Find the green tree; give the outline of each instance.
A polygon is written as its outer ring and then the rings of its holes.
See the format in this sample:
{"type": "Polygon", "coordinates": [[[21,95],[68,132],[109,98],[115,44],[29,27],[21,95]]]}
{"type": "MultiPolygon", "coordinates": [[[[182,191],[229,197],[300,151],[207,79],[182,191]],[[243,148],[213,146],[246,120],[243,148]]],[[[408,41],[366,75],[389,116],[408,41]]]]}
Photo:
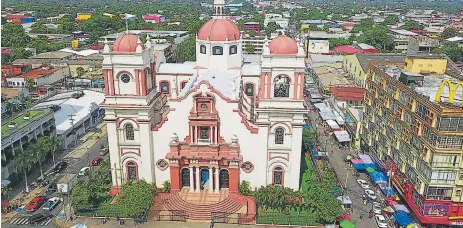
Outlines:
{"type": "Polygon", "coordinates": [[[176,47],[175,46],[174,53],[174,58],[175,58],[177,62],[194,61],[196,61],[196,41],[194,36],[191,36],[187,38],[176,47]]]}
{"type": "Polygon", "coordinates": [[[385,25],[394,25],[398,23],[399,21],[399,17],[396,15],[390,15],[386,17],[383,23],[385,25]]]}
{"type": "Polygon", "coordinates": [[[438,51],[441,53],[445,53],[452,61],[459,62],[463,62],[463,47],[458,45],[458,43],[454,42],[446,42],[443,48],[438,51]]]}
{"type": "Polygon", "coordinates": [[[365,32],[373,29],[373,27],[374,23],[372,19],[365,19],[361,21],[360,24],[356,25],[352,28],[351,33],[359,33],[361,31],[365,33],[365,32]]]}
{"type": "Polygon", "coordinates": [[[338,46],[345,45],[351,45],[352,43],[352,41],[348,39],[342,38],[332,38],[334,39],[329,39],[329,45],[330,49],[331,49],[338,46]]]}
{"type": "Polygon", "coordinates": [[[239,193],[242,195],[248,196],[252,195],[250,184],[248,181],[243,180],[240,184],[239,187],[239,193]]]}
{"type": "Polygon", "coordinates": [[[86,184],[82,183],[78,183],[73,187],[71,192],[72,196],[72,204],[76,211],[77,211],[88,208],[92,205],[91,191],[92,190],[88,188],[86,184]]]}
{"type": "Polygon", "coordinates": [[[46,137],[46,148],[52,155],[53,164],[55,167],[55,152],[56,152],[58,147],[61,143],[61,141],[55,136],[43,136],[46,137]]]}
{"type": "Polygon", "coordinates": [[[15,48],[11,53],[11,57],[12,61],[19,59],[26,59],[32,56],[32,52],[28,51],[23,48],[15,48]]]}
{"type": "Polygon", "coordinates": [[[30,144],[26,151],[26,153],[29,153],[33,155],[33,157],[34,163],[38,163],[41,176],[40,174],[40,179],[44,180],[42,179],[44,178],[43,173],[42,164],[45,160],[47,155],[46,145],[47,147],[46,138],[41,137],[34,143],[30,144]]]}
{"type": "Polygon", "coordinates": [[[4,24],[2,29],[1,36],[2,46],[5,47],[17,47],[21,48],[25,47],[28,42],[29,42],[30,38],[25,32],[22,26],[17,24],[7,23],[5,24],[4,24]]]}
{"type": "Polygon", "coordinates": [[[85,70],[83,67],[80,66],[76,68],[76,72],[79,78],[82,77],[83,74],[84,76],[85,70]]]}
{"type": "Polygon", "coordinates": [[[391,36],[389,36],[389,31],[387,27],[383,26],[377,26],[370,30],[369,30],[361,36],[357,37],[357,41],[360,43],[365,43],[373,46],[377,49],[383,51],[393,50],[393,44],[394,46],[393,40],[391,36]]]}
{"type": "Polygon", "coordinates": [[[405,24],[399,27],[400,29],[409,30],[420,30],[424,29],[424,26],[421,24],[417,22],[408,20],[403,23],[405,24]]]}
{"type": "Polygon", "coordinates": [[[35,82],[35,80],[29,78],[29,79],[26,80],[26,82],[25,86],[28,90],[29,92],[29,96],[33,95],[32,94],[32,92],[34,92],[36,87],[35,82]]]}
{"type": "Polygon", "coordinates": [[[440,37],[441,37],[442,41],[443,40],[453,37],[457,36],[458,33],[456,29],[454,28],[446,28],[442,33],[440,37]]]}
{"type": "Polygon", "coordinates": [[[316,140],[316,134],[313,130],[309,128],[310,129],[303,129],[302,140],[302,147],[304,152],[308,152],[310,153],[316,140]]]}
{"type": "Polygon", "coordinates": [[[29,153],[25,153],[21,148],[14,148],[15,158],[14,156],[13,163],[12,161],[13,166],[17,172],[23,172],[24,176],[25,184],[25,191],[29,193],[29,188],[27,178],[27,173],[31,168],[34,161],[33,155],[29,153]]]}
{"type": "Polygon", "coordinates": [[[256,31],[252,30],[250,31],[249,32],[249,36],[251,37],[255,37],[256,33],[256,31]]]}
{"type": "Polygon", "coordinates": [[[250,43],[249,43],[245,45],[245,50],[247,53],[254,54],[256,51],[256,46],[250,43]]]}
{"type": "Polygon", "coordinates": [[[69,34],[75,31],[75,24],[72,17],[70,16],[63,16],[58,22],[58,33],[63,34],[69,34]]]}
{"type": "Polygon", "coordinates": [[[279,28],[279,25],[275,23],[277,22],[269,22],[266,27],[265,30],[266,35],[269,36],[279,28]]]}
{"type": "Polygon", "coordinates": [[[153,197],[153,192],[154,194],[153,188],[150,184],[143,180],[135,182],[128,182],[123,185],[121,191],[117,204],[120,209],[123,216],[130,217],[136,217],[140,216],[148,210],[151,204],[153,197]]]}

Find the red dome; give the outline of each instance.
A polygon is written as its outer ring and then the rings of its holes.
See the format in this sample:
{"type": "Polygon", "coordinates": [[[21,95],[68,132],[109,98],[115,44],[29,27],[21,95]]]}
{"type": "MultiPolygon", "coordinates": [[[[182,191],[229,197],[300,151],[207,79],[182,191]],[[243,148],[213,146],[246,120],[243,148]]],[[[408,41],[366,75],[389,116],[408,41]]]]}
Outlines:
{"type": "MultiPolygon", "coordinates": [[[[113,46],[113,52],[134,52],[136,51],[137,43],[139,39],[139,37],[137,35],[129,33],[124,33],[126,34],[121,35],[114,41],[113,46]]],[[[144,47],[144,45],[145,44],[141,43],[141,46],[144,47]]]]}
{"type": "Polygon", "coordinates": [[[289,55],[293,55],[298,53],[298,47],[297,42],[293,39],[285,35],[280,35],[271,41],[269,45],[270,53],[272,54],[289,55]]]}
{"type": "Polygon", "coordinates": [[[198,37],[199,40],[203,40],[218,41],[228,41],[234,41],[240,39],[240,32],[236,24],[231,21],[227,19],[212,19],[205,23],[202,27],[199,32],[198,37]]]}

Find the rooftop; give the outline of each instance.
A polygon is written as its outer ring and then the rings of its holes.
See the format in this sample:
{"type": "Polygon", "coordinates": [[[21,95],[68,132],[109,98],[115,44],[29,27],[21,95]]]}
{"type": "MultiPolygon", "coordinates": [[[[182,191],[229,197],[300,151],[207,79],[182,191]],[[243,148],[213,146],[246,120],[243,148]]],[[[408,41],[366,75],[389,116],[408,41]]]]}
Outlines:
{"type": "Polygon", "coordinates": [[[26,73],[16,76],[16,78],[36,79],[39,78],[50,75],[59,70],[64,68],[66,67],[56,67],[48,69],[46,68],[40,67],[35,69],[34,69],[26,73]]]}
{"type": "MultiPolygon", "coordinates": [[[[137,35],[145,34],[147,33],[153,38],[157,37],[158,36],[176,36],[182,34],[188,34],[188,31],[164,31],[146,30],[130,30],[127,32],[137,35]]],[[[121,34],[116,33],[114,34],[110,34],[105,36],[99,37],[103,39],[110,38],[116,38],[121,34]]]]}
{"type": "Polygon", "coordinates": [[[50,110],[32,110],[28,113],[30,113],[29,119],[28,120],[24,119],[24,115],[17,116],[16,118],[11,120],[6,123],[2,124],[1,131],[1,137],[3,138],[7,137],[21,129],[33,123],[37,120],[42,118],[47,115],[52,111],[50,110]],[[13,124],[11,123],[15,123],[15,127],[10,129],[9,125],[13,124]]]}
{"type": "Polygon", "coordinates": [[[338,100],[347,101],[364,101],[365,89],[360,87],[349,87],[337,86],[335,87],[331,87],[330,90],[331,91],[333,96],[338,100]]]}
{"type": "Polygon", "coordinates": [[[390,29],[391,32],[396,33],[400,35],[412,36],[416,36],[419,34],[411,32],[407,30],[401,29],[390,29]]]}
{"type": "Polygon", "coordinates": [[[404,61],[405,55],[401,54],[356,54],[357,57],[364,72],[366,73],[368,69],[368,64],[371,62],[398,62],[403,63],[404,61]]]}
{"type": "MultiPolygon", "coordinates": [[[[401,67],[392,65],[386,66],[380,66],[380,69],[382,69],[389,75],[394,78],[398,80],[402,72],[403,72],[409,75],[416,76],[424,76],[424,79],[422,83],[418,83],[408,86],[413,89],[418,93],[428,98],[430,101],[435,102],[436,95],[438,91],[439,86],[444,80],[448,80],[453,83],[462,82],[457,79],[448,75],[423,75],[409,72],[405,72],[401,67]]],[[[455,105],[461,105],[462,103],[461,96],[462,98],[462,89],[458,89],[455,96],[455,105]]],[[[441,96],[441,100],[444,102],[448,100],[449,94],[449,89],[443,89],[441,96]]]]}
{"type": "Polygon", "coordinates": [[[62,51],[55,51],[53,52],[48,52],[39,54],[35,56],[29,57],[32,59],[58,59],[67,58],[72,56],[76,54],[62,51]]]}
{"type": "Polygon", "coordinates": [[[193,74],[195,71],[196,63],[194,62],[186,62],[184,63],[161,63],[159,67],[158,74],[162,74],[165,73],[170,74],[168,73],[183,74],[193,74]]]}
{"type": "Polygon", "coordinates": [[[4,98],[9,99],[10,99],[16,96],[20,93],[22,92],[23,88],[13,88],[1,87],[1,93],[3,98],[4,95],[4,98]]]}
{"type": "Polygon", "coordinates": [[[342,62],[337,62],[335,63],[313,63],[314,67],[313,68],[324,87],[341,86],[353,86],[346,78],[347,74],[342,68],[342,62]]]}

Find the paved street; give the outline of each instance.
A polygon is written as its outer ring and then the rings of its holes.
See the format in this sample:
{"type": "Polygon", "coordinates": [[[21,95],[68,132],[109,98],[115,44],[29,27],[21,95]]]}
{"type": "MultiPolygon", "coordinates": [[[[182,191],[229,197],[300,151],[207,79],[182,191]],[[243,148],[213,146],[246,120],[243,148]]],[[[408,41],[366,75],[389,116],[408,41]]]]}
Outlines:
{"type": "MultiPolygon", "coordinates": [[[[82,139],[83,143],[69,153],[60,153],[56,160],[62,159],[68,162],[68,172],[75,174],[83,167],[88,166],[90,160],[94,157],[98,156],[102,145],[107,145],[106,126],[105,124],[101,124],[93,131],[88,132],[82,139]],[[90,150],[81,151],[81,148],[87,148],[90,150]],[[101,128],[105,130],[98,130],[101,128]],[[84,152],[88,151],[88,153],[84,152]]],[[[2,215],[2,221],[3,223],[7,218],[8,220],[4,227],[23,227],[28,225],[27,218],[33,214],[32,212],[24,212],[15,216],[12,218],[9,213],[5,216],[2,215]]],[[[40,195],[44,194],[44,187],[39,187],[30,193],[29,192],[30,197],[23,197],[23,203],[26,204],[36,195],[40,195]]],[[[64,203],[60,203],[52,212],[43,212],[42,206],[36,213],[41,213],[55,215],[62,209],[64,203]]],[[[28,176],[29,183],[31,182],[40,176],[40,172],[37,171],[28,176]]],[[[53,222],[48,220],[38,225],[46,227],[54,227],[53,222]]],[[[24,182],[17,185],[17,192],[21,192],[24,188],[24,182]]],[[[46,166],[44,166],[44,170],[51,168],[53,164],[50,160],[46,166]]],[[[49,198],[56,196],[56,192],[51,194],[45,195],[49,198]]],[[[57,181],[64,174],[60,174],[53,180],[57,181]]],[[[107,154],[103,159],[109,159],[109,154],[107,154]]],[[[13,196],[13,193],[9,194],[13,196]]]]}
{"type": "MultiPolygon", "coordinates": [[[[319,140],[321,143],[323,149],[325,142],[328,139],[327,151],[329,152],[329,160],[332,166],[335,170],[339,178],[344,184],[347,176],[347,188],[346,195],[350,196],[350,197],[353,202],[353,213],[350,214],[352,219],[352,221],[356,223],[357,227],[365,227],[372,228],[377,227],[376,223],[374,218],[368,218],[368,214],[372,207],[371,203],[364,206],[362,196],[364,193],[363,189],[357,184],[355,175],[352,169],[349,169],[349,166],[343,160],[344,155],[351,154],[356,154],[356,152],[345,149],[340,149],[334,139],[329,136],[327,137],[323,135],[324,131],[321,125],[318,117],[318,113],[314,112],[309,112],[309,117],[313,124],[318,123],[317,130],[319,134],[319,140]],[[360,216],[363,216],[362,220],[361,221],[360,216]],[[333,153],[330,152],[333,150],[333,153]]],[[[361,174],[359,178],[364,180],[369,181],[369,179],[365,174],[361,174]]],[[[313,106],[308,101],[306,102],[310,105],[309,109],[313,106]]],[[[369,185],[374,186],[371,182],[369,185]]]]}

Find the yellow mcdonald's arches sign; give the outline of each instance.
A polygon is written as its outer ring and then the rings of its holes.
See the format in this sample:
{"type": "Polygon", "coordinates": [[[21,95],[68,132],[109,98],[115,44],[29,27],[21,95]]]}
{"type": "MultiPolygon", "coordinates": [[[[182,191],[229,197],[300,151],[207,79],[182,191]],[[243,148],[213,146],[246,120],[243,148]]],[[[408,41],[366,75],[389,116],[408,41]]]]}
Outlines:
{"type": "MultiPolygon", "coordinates": [[[[454,103],[454,100],[456,95],[457,89],[461,86],[463,91],[463,83],[463,82],[461,82],[455,83],[455,84],[448,80],[444,80],[439,86],[436,95],[435,100],[436,102],[440,102],[442,100],[440,100],[444,87],[447,85],[449,89],[449,95],[448,102],[450,103],[454,103]]],[[[463,101],[463,92],[462,93],[462,101],[463,101]]],[[[463,102],[462,102],[462,106],[463,106],[463,102]]]]}
{"type": "Polygon", "coordinates": [[[72,40],[71,43],[72,48],[74,49],[78,48],[79,44],[79,40],[72,40]]]}

